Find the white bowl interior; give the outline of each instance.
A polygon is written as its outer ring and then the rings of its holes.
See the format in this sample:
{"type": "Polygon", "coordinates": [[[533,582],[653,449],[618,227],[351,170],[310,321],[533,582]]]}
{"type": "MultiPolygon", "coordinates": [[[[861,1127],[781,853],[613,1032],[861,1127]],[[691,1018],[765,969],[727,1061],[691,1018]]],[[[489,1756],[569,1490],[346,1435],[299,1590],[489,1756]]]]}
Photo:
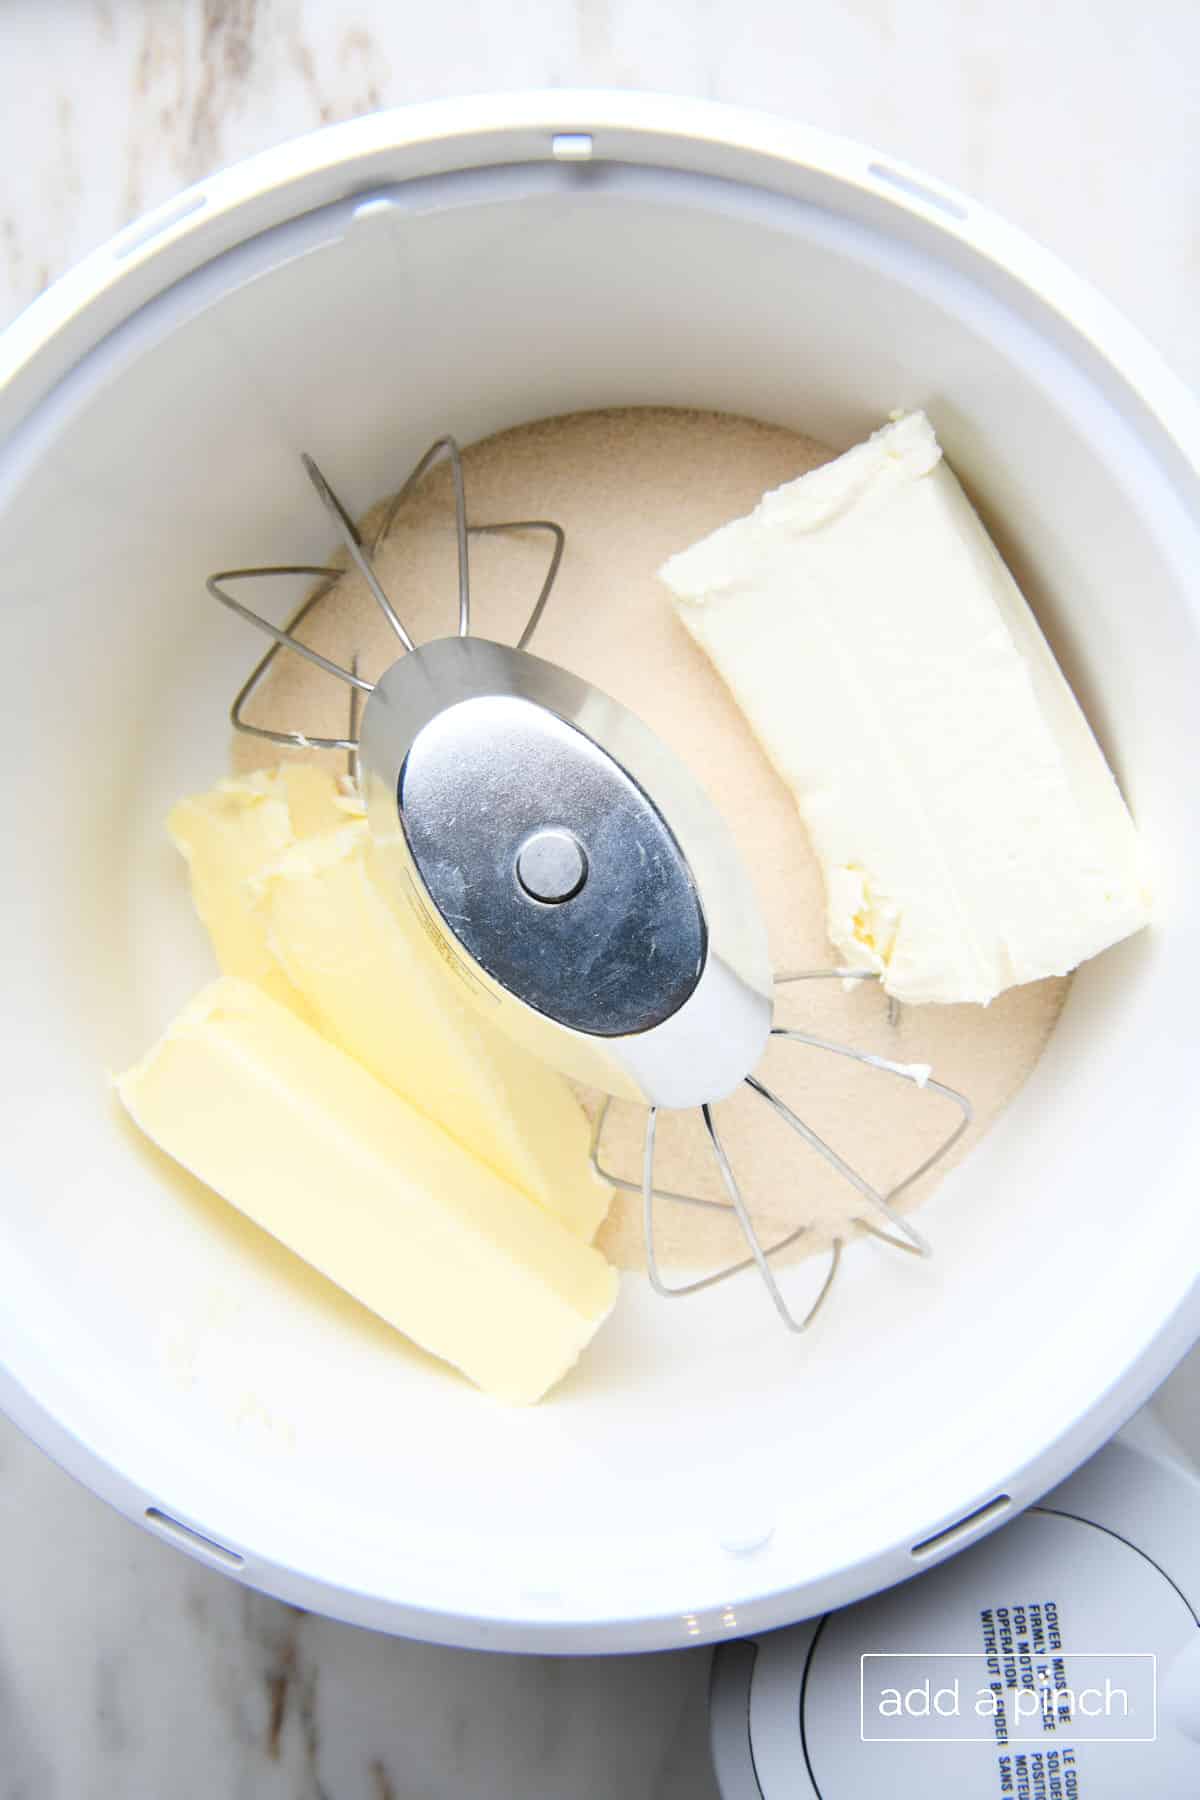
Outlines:
{"type": "MultiPolygon", "coordinates": [[[[365,1621],[475,1643],[662,1644],[795,1616],[909,1571],[912,1545],[1000,1492],[1029,1499],[1023,1472],[1057,1443],[1063,1467],[1138,1399],[1128,1375],[1190,1290],[1197,1207],[1187,1171],[1197,1131],[1187,1056],[1196,1016],[1200,787],[1190,770],[1200,655],[1186,584],[1198,565],[1195,522],[1169,446],[1107,367],[1037,298],[921,246],[900,215],[877,228],[746,186],[643,166],[574,171],[547,164],[450,173],[323,207],[234,248],[155,298],[72,369],[0,457],[0,544],[9,675],[2,778],[9,835],[0,1229],[0,1348],[13,1378],[8,1403],[66,1460],[127,1508],[160,1507],[243,1557],[248,1578],[365,1621]],[[1046,1058],[1007,1117],[921,1216],[938,1249],[932,1265],[856,1247],[840,1292],[809,1339],[786,1339],[752,1278],[673,1307],[627,1277],[617,1317],[554,1401],[529,1413],[498,1408],[390,1334],[138,1143],[116,1110],[105,1077],[141,1052],[210,967],[162,821],[175,796],[209,783],[227,757],[226,706],[257,645],[203,593],[215,566],[321,558],[330,538],[296,460],[310,448],[357,506],[391,489],[429,439],[448,429],[465,441],[546,413],[638,402],[731,409],[848,445],[895,407],[924,406],[1030,596],[1116,766],[1155,860],[1160,924],[1082,972],[1046,1058]]],[[[806,1264],[786,1278],[801,1293],[820,1277],[806,1264]]]]}

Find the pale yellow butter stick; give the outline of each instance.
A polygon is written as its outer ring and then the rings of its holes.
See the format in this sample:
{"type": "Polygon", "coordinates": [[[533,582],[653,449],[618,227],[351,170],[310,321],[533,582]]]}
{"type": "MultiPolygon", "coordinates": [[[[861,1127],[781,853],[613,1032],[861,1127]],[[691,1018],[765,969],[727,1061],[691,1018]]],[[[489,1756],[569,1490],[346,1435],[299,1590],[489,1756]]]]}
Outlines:
{"type": "Polygon", "coordinates": [[[201,992],[142,1061],[117,1081],[118,1094],[136,1123],[160,1147],[290,1249],[423,1348],[453,1364],[489,1393],[512,1403],[536,1402],[570,1369],[614,1304],[618,1276],[601,1255],[463,1149],[438,1127],[258,987],[225,977],[201,992]]]}
{"type": "Polygon", "coordinates": [[[293,763],[221,781],[212,791],[177,802],[167,819],[167,832],[188,863],[195,909],[209,934],[221,971],[255,982],[275,998],[305,1016],[308,1008],[269,950],[264,922],[252,904],[248,882],[267,863],[307,834],[330,829],[345,821],[333,776],[311,764],[293,763]]]}
{"type": "Polygon", "coordinates": [[[304,999],[322,1032],[389,1086],[424,1111],[475,1155],[585,1238],[591,1239],[609,1208],[613,1194],[589,1166],[589,1124],[567,1081],[511,1041],[469,1003],[456,976],[431,949],[411,909],[392,901],[376,878],[368,826],[361,819],[292,846],[252,884],[259,895],[270,950],[304,999]]]}

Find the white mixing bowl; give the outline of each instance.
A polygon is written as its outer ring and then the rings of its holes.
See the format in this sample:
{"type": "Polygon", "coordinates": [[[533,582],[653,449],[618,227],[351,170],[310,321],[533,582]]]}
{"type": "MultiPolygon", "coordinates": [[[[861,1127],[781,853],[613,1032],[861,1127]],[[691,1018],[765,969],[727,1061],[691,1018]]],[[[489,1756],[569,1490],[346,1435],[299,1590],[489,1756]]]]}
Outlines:
{"type": "MultiPolygon", "coordinates": [[[[2,775],[7,844],[0,1232],[0,1401],[52,1455],[115,1505],[269,1592],[365,1624],[463,1645],[574,1650],[652,1648],[774,1626],[902,1578],[1032,1499],[1090,1452],[1142,1401],[1197,1333],[1200,1137],[1192,1053],[1200,1012],[1200,646],[1193,592],[1200,569],[1200,429],[1190,403],[1139,339],[1048,256],[961,197],[851,145],[743,112],[645,96],[544,94],[435,104],[326,130],[221,174],[120,235],[44,296],[0,340],[0,547],[7,670],[2,775]],[[861,1245],[813,1335],[787,1340],[752,1278],[672,1307],[627,1277],[617,1316],[555,1399],[527,1413],[496,1406],[385,1331],[136,1142],[115,1109],[106,1076],[138,1055],[210,968],[161,820],[172,798],[210,782],[227,755],[226,705],[258,646],[203,593],[213,566],[321,558],[330,536],[296,459],[311,448],[357,506],[389,490],[428,440],[447,429],[466,441],[545,414],[632,402],[731,409],[849,445],[893,407],[924,407],[1022,580],[1117,769],[1156,863],[1160,924],[1082,971],[1043,1063],[1008,1115],[921,1215],[938,1255],[925,1266],[861,1245]]],[[[788,1279],[805,1292],[821,1272],[804,1264],[788,1279]]]]}

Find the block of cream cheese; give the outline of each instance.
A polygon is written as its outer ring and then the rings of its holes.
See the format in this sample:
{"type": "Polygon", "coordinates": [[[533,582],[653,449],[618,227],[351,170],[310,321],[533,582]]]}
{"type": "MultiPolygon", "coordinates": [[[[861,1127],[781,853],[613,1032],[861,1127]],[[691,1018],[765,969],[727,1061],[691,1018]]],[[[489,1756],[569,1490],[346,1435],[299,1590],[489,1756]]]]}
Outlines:
{"type": "Polygon", "coordinates": [[[825,876],[829,938],[848,965],[876,970],[888,992],[905,1001],[986,1002],[1011,985],[1065,973],[1148,922],[1148,897],[1136,830],[1098,745],[1018,587],[946,462],[927,418],[919,413],[901,417],[834,461],[764,496],[754,511],[670,559],[661,572],[688,630],[713,662],[799,807],[825,876]]]}
{"type": "Polygon", "coordinates": [[[138,1126],[168,1154],[339,1286],[431,1353],[452,1363],[493,1396],[521,1404],[536,1401],[568,1371],[614,1304],[618,1277],[601,1255],[467,1152],[427,1118],[258,987],[232,977],[211,983],[179,1016],[156,1047],[116,1083],[122,1100],[138,1126]]]}
{"type": "Polygon", "coordinates": [[[430,1116],[475,1155],[585,1238],[591,1239],[611,1204],[611,1189],[594,1174],[589,1163],[589,1123],[567,1082],[483,1019],[463,997],[456,978],[434,952],[412,912],[392,903],[374,876],[370,831],[362,819],[295,844],[250,884],[258,895],[271,952],[309,1007],[320,1030],[380,1079],[430,1116]]]}
{"type": "Polygon", "coordinates": [[[221,781],[211,792],[179,801],[167,818],[168,834],[188,862],[195,907],[212,940],[220,970],[256,982],[277,999],[305,1014],[306,1006],[268,949],[265,925],[253,905],[248,882],[267,863],[300,838],[345,822],[336,780],[330,773],[311,764],[295,762],[221,781]]]}

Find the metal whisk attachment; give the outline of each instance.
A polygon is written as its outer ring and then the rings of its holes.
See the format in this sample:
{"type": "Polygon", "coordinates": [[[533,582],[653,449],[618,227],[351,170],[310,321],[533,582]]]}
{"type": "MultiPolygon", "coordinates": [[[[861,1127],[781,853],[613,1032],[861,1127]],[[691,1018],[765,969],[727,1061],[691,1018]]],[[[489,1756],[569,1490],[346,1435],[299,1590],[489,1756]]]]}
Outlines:
{"type": "MultiPolygon", "coordinates": [[[[208,593],[274,641],[235,696],[230,711],[231,723],[239,732],[292,748],[342,751],[357,759],[357,698],[352,713],[349,737],[331,738],[266,728],[247,719],[246,710],[266,678],[280,648],[287,648],[351,687],[353,697],[371,694],[374,684],[318,653],[294,634],[343,577],[344,570],[324,566],[281,564],[218,571],[207,579],[208,593]],[[280,628],[233,596],[223,584],[281,578],[308,578],[317,584],[284,626],[280,628]]],[[[306,454],[300,458],[308,477],[337,526],[340,538],[404,650],[409,653],[416,647],[378,579],[372,563],[409,498],[431,468],[444,458],[451,466],[455,503],[458,580],[459,636],[468,636],[471,628],[469,537],[524,532],[548,533],[552,542],[550,561],[541,589],[518,641],[520,650],[527,647],[540,621],[557,578],[565,544],[563,529],[552,521],[535,519],[468,524],[461,454],[454,438],[446,436],[435,441],[417,463],[392,501],[368,547],[364,545],[355,523],[313,459],[306,454]]]]}
{"type": "Polygon", "coordinates": [[[693,1293],[756,1266],[783,1323],[794,1332],[808,1328],[831,1289],[844,1247],[835,1239],[824,1285],[803,1317],[792,1313],[772,1264],[808,1227],[763,1245],[717,1129],[713,1107],[744,1084],[851,1186],[866,1208],[857,1223],[889,1246],[928,1256],[927,1240],[896,1210],[897,1198],[950,1154],[971,1121],[970,1102],[916,1067],[773,1024],[776,982],[876,979],[862,969],[804,971],[773,977],[757,900],[723,821],[682,763],[643,723],[611,697],[527,650],[555,584],[566,540],[560,526],[541,518],[471,524],[458,445],[445,436],[430,447],[402,486],[369,546],[312,458],[303,466],[402,650],[374,684],[303,642],[295,632],[343,574],[326,566],[282,565],[221,571],[207,581],[210,594],[274,640],[233,701],[235,728],[283,746],[346,752],[364,800],[381,867],[399,904],[413,907],[469,1001],[520,1044],[604,1096],[595,1121],[591,1159],[604,1180],[641,1195],[650,1283],[664,1298],[693,1293]],[[960,1117],[936,1150],[885,1194],[876,1189],[753,1072],[771,1037],[848,1058],[951,1102],[960,1117]],[[455,504],[459,604],[457,634],[417,646],[380,581],[373,560],[413,489],[441,457],[450,462],[455,504]],[[473,534],[548,533],[552,552],[543,584],[515,649],[471,634],[469,546],[473,534]],[[292,650],[351,688],[348,736],[320,737],[253,724],[245,714],[280,648],[292,650]],[[676,1286],[665,1282],[654,1250],[656,1202],[731,1210],[750,1254],[726,1268],[676,1286]],[[668,1192],[653,1183],[659,1111],[699,1108],[725,1201],[668,1192]],[[604,1166],[601,1144],[612,1098],[632,1099],[647,1106],[641,1181],[629,1181],[604,1166]],[[286,626],[278,627],[229,592],[229,583],[283,576],[311,577],[318,584],[286,626]]]}
{"type": "MultiPolygon", "coordinates": [[[[718,1131],[712,1107],[706,1103],[699,1108],[725,1201],[655,1187],[654,1176],[658,1107],[648,1108],[644,1130],[641,1181],[627,1180],[603,1163],[601,1148],[612,1102],[605,1096],[596,1114],[591,1137],[591,1162],[597,1174],[612,1185],[641,1198],[648,1278],[656,1293],[665,1298],[681,1298],[713,1286],[752,1267],[757,1268],[779,1316],[790,1331],[799,1333],[811,1326],[832,1289],[839,1270],[845,1239],[834,1236],[825,1279],[807,1311],[798,1316],[790,1307],[770,1263],[811,1230],[805,1223],[768,1246],[763,1244],[718,1131]],[[683,1283],[667,1284],[656,1253],[655,1204],[661,1202],[734,1213],[750,1253],[724,1268],[683,1283]]],[[[860,1215],[854,1220],[858,1227],[889,1247],[922,1257],[933,1255],[929,1242],[895,1207],[896,1200],[950,1155],[972,1122],[972,1107],[965,1095],[934,1079],[927,1064],[905,1064],[797,1030],[772,1026],[770,1036],[850,1059],[951,1102],[960,1114],[956,1124],[931,1153],[885,1193],[875,1188],[781,1098],[751,1073],[745,1083],[760,1098],[857,1192],[875,1218],[860,1215]]],[[[848,968],[787,972],[776,977],[776,986],[805,981],[878,981],[875,972],[848,968]]]]}

